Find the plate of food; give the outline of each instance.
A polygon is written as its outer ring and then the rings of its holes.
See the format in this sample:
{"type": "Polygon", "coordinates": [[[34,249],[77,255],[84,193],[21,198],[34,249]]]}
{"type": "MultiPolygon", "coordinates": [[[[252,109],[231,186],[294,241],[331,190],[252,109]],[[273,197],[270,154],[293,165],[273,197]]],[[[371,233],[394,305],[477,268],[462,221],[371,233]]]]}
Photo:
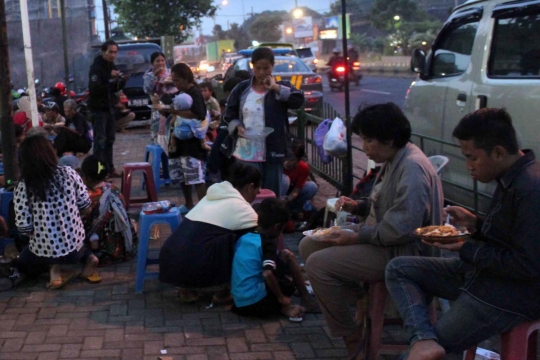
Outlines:
{"type": "Polygon", "coordinates": [[[334,227],[326,228],[318,228],[311,230],[307,230],[303,232],[303,235],[308,236],[310,236],[314,238],[321,238],[332,233],[332,232],[344,230],[342,231],[346,231],[353,232],[353,230],[349,229],[345,229],[339,226],[332,226],[334,227]]]}
{"type": "Polygon", "coordinates": [[[413,233],[416,236],[427,242],[434,243],[453,243],[463,241],[467,236],[471,235],[469,231],[464,227],[459,226],[457,227],[446,224],[448,225],[432,226],[428,226],[416,229],[413,233]]]}

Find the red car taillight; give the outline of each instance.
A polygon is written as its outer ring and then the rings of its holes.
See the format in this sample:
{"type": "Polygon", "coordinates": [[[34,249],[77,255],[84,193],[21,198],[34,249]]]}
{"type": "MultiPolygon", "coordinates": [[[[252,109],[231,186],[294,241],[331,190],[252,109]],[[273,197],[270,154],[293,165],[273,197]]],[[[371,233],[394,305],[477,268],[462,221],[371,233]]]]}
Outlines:
{"type": "Polygon", "coordinates": [[[353,62],[353,70],[359,70],[360,68],[360,64],[361,66],[360,62],[353,62]]]}
{"type": "Polygon", "coordinates": [[[303,83],[306,84],[314,84],[321,83],[322,81],[322,79],[320,75],[315,75],[317,76],[306,77],[304,78],[303,83]]]}

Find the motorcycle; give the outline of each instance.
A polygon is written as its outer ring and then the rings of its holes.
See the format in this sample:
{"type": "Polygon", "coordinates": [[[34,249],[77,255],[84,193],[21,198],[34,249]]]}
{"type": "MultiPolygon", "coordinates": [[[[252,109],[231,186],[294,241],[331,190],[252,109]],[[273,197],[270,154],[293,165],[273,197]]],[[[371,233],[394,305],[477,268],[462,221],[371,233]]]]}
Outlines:
{"type": "Polygon", "coordinates": [[[349,82],[354,82],[358,87],[362,75],[357,73],[360,68],[360,62],[354,62],[347,66],[344,64],[336,64],[329,72],[329,83],[331,90],[337,89],[338,91],[342,91],[345,84],[345,75],[348,71],[348,78],[349,82]]]}

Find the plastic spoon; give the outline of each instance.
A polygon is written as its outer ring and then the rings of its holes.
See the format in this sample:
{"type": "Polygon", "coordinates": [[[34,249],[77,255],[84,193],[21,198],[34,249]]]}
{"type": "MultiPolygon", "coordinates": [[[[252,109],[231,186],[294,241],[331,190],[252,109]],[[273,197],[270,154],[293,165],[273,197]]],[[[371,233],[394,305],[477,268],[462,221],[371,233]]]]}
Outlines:
{"type": "MultiPolygon", "coordinates": [[[[445,225],[451,225],[450,222],[450,213],[447,212],[446,218],[445,225]]],[[[446,208],[449,208],[449,205],[447,205],[446,208]]]]}

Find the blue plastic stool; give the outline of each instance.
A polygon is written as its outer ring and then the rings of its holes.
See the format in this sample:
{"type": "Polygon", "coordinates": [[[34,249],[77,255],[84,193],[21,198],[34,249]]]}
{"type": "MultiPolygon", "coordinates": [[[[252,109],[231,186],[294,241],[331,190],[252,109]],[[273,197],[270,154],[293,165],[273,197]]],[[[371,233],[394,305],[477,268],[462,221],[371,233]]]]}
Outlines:
{"type": "MultiPolygon", "coordinates": [[[[162,161],[161,157],[163,152],[162,146],[156,144],[146,145],[145,162],[151,162],[157,192],[159,192],[160,186],[166,184],[170,184],[171,182],[168,172],[163,174],[164,177],[160,177],[160,166],[162,166],[162,161]],[[150,155],[151,157],[151,161],[149,161],[150,155]]],[[[143,181],[143,190],[144,188],[144,179],[143,181]]]]}
{"type": "Polygon", "coordinates": [[[169,211],[164,213],[146,214],[141,211],[140,213],[139,226],[139,243],[137,263],[137,268],[135,288],[136,294],[140,294],[143,292],[144,282],[145,279],[153,279],[158,278],[158,272],[154,272],[146,271],[146,266],[159,263],[159,259],[148,259],[148,252],[150,232],[151,227],[155,224],[169,224],[172,232],[174,232],[181,222],[182,218],[178,208],[174,207],[169,211]]]}
{"type": "Polygon", "coordinates": [[[14,195],[14,193],[10,191],[5,191],[0,194],[0,215],[3,217],[7,224],[9,224],[9,209],[10,205],[13,201],[14,195]]]}

